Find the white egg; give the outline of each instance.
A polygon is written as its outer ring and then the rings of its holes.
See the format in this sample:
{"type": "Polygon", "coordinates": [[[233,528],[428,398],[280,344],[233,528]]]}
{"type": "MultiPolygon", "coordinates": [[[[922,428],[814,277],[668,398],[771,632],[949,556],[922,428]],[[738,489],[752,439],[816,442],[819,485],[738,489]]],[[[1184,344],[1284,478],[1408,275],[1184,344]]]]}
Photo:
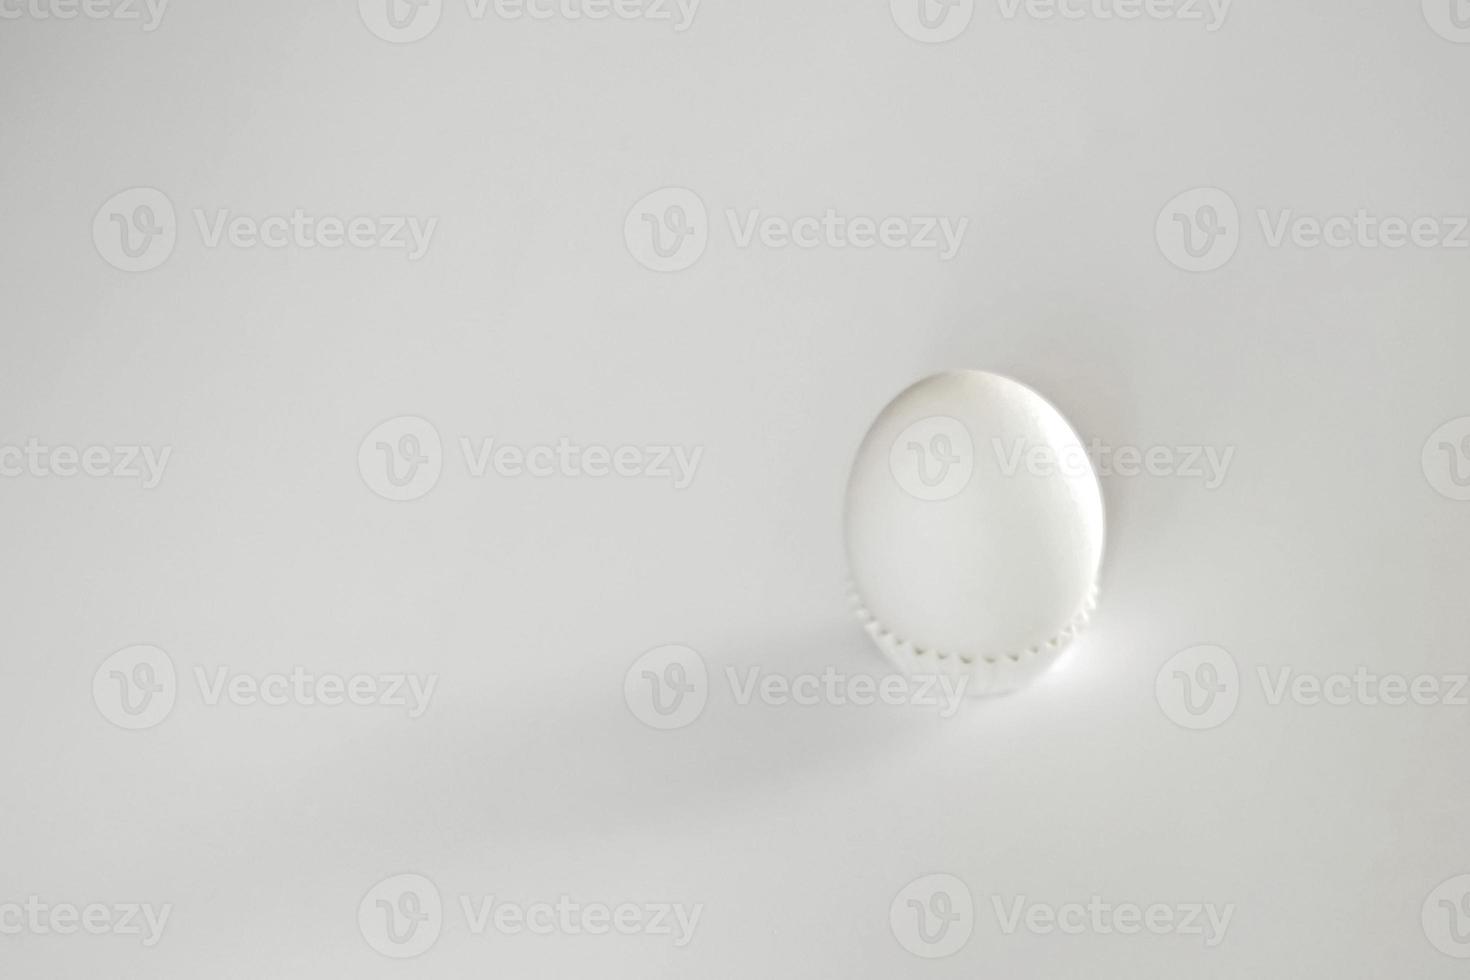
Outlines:
{"type": "Polygon", "coordinates": [[[1084,626],[1094,607],[1104,540],[1103,502],[1097,477],[1079,436],[1052,405],[1020,382],[979,370],[933,375],[902,392],[879,414],[860,447],[847,488],[844,526],[854,601],[860,619],[881,650],[907,672],[962,677],[971,695],[1013,691],[1049,667],[1084,626]]]}

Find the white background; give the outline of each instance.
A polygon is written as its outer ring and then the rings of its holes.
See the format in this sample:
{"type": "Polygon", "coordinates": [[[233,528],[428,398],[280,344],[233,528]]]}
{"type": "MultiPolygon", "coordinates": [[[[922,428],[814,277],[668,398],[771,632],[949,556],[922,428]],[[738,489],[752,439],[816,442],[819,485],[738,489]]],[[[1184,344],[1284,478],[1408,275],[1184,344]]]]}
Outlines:
{"type": "Polygon", "coordinates": [[[1463,216],[1470,47],[1436,33],[1417,3],[1237,2],[1218,31],[1199,21],[1010,18],[984,1],[953,41],[928,45],[903,33],[885,0],[704,0],[689,31],[651,20],[476,20],[455,0],[425,39],[396,45],[371,33],[354,3],[174,1],[156,31],[115,20],[0,19],[0,444],[172,446],[163,482],[25,475],[0,479],[6,530],[0,696],[0,902],[170,904],[174,912],[155,948],[125,936],[0,935],[5,977],[816,977],[1463,976],[1421,925],[1421,907],[1439,883],[1470,871],[1465,753],[1470,707],[1269,704],[1256,671],[1460,674],[1467,666],[1470,505],[1437,491],[1420,453],[1441,424],[1470,414],[1467,249],[1269,246],[1256,214],[1463,216]],[[1109,543],[1095,623],[1061,667],[1026,691],[940,720],[932,710],[734,704],[723,669],[886,671],[842,603],[841,491],[853,449],[886,399],[927,372],[964,367],[1003,371],[1042,391],[1084,436],[1110,445],[1235,447],[1227,480],[1108,476],[1109,543]],[[695,941],[678,950],[667,936],[471,935],[459,897],[704,904],[695,941]],[[194,668],[257,676],[300,666],[318,674],[437,673],[440,686],[422,719],[395,708],[207,705],[194,668]],[[470,477],[459,437],[520,444],[702,446],[696,480],[470,477]],[[265,215],[437,216],[429,252],[207,247],[193,212],[265,215]],[[1098,896],[1116,902],[1234,905],[1228,936],[1214,949],[1192,936],[1003,933],[991,897],[1057,905],[1098,896]],[[796,217],[840,214],[969,218],[961,251],[737,247],[725,211],[796,217]],[[409,871],[432,879],[447,904],[443,936],[415,962],[381,957],[358,930],[357,904],[381,879],[409,871]],[[699,650],[712,674],[708,708],[688,728],[654,731],[624,703],[624,674],[644,651],[675,642],[699,650]],[[382,500],[358,472],[358,446],[376,425],[401,415],[427,418],[445,440],[440,482],[412,503],[382,500]],[[166,650],[180,674],[176,708],[143,732],[115,727],[93,701],[92,677],[112,652],[143,643],[166,650]],[[1222,645],[1240,666],[1239,708],[1218,728],[1186,731],[1160,707],[1154,680],[1171,655],[1204,642],[1222,645]],[[956,875],[974,895],[974,936],[948,959],[915,958],[890,929],[890,905],[909,882],[930,872],[956,875]],[[650,272],[624,243],[624,219],[645,194],[687,187],[708,207],[708,249],[688,270],[650,272]],[[177,210],[177,247],[156,269],[122,272],[92,243],[93,216],[119,191],[157,187],[177,210]],[[1183,272],[1154,235],[1161,208],[1197,187],[1222,189],[1239,208],[1238,251],[1218,270],[1183,272]]]}

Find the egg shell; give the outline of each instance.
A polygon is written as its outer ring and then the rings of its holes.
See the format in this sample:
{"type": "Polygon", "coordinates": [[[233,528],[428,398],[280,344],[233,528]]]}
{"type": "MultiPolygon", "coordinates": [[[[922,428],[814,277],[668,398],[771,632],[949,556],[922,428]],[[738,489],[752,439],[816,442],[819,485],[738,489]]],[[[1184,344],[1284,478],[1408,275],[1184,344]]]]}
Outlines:
{"type": "Polygon", "coordinates": [[[882,652],[907,672],[964,676],[969,694],[1001,693],[1017,689],[1048,668],[1083,628],[1095,606],[1104,541],[1104,508],[1097,475],[1077,433],[1051,404],[1027,386],[1001,375],[971,370],[932,375],[903,391],[884,408],[864,438],[852,469],[846,495],[845,534],[853,602],[860,620],[882,652]]]}

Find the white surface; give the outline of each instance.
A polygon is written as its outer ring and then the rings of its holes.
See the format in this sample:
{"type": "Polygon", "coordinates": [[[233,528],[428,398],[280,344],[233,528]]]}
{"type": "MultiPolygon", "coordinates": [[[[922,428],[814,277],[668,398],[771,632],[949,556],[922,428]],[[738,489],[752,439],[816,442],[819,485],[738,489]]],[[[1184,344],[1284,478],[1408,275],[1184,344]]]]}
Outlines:
{"type": "Polygon", "coordinates": [[[1470,511],[1429,448],[1436,429],[1470,413],[1467,250],[1271,247],[1256,215],[1464,215],[1470,47],[1437,34],[1417,4],[1236,3],[1220,30],[1181,21],[1008,20],[988,4],[946,45],[911,40],[885,3],[705,1],[689,31],[649,22],[473,21],[453,2],[423,41],[397,46],[371,35],[353,3],[172,4],[158,30],[91,20],[0,22],[0,283],[0,443],[173,447],[163,480],[20,477],[0,480],[7,525],[0,697],[0,901],[173,904],[164,939],[150,950],[126,936],[0,936],[5,977],[929,976],[1463,976],[1426,927],[1470,871],[1465,707],[1271,704],[1257,673],[1449,675],[1467,672],[1470,511]],[[840,500],[855,444],[888,396],[919,376],[959,366],[998,370],[1047,393],[1088,442],[1236,450],[1223,479],[1104,475],[1110,538],[1099,613],[1063,668],[1016,696],[962,710],[737,705],[724,670],[880,672],[886,668],[844,608],[840,500]],[[470,935],[459,897],[704,903],[695,938],[470,935]],[[400,251],[207,247],[193,216],[225,208],[260,220],[273,214],[438,216],[431,248],[416,262],[400,251]],[[704,448],[695,480],[470,477],[459,439],[704,448]],[[193,672],[263,675],[301,666],[317,674],[439,674],[430,709],[207,705],[193,672]],[[845,215],[969,218],[961,249],[947,262],[935,250],[738,247],[725,213],[820,217],[830,207],[845,215]],[[1084,902],[1234,904],[1226,938],[1002,933],[991,901],[1084,902]],[[359,906],[381,880],[405,872],[434,881],[448,917],[434,946],[410,964],[379,956],[359,931],[359,906]],[[142,644],[166,650],[180,677],[175,707],[155,728],[119,729],[93,703],[93,676],[113,653],[142,644]],[[155,269],[126,274],[93,245],[94,219],[114,195],[138,187],[160,190],[177,213],[172,255],[155,269]],[[443,439],[438,482],[412,502],[383,500],[358,473],[359,446],[378,425],[410,415],[443,439]],[[974,933],[947,959],[916,958],[900,937],[910,882],[934,872],[961,880],[973,897],[974,933]],[[692,725],[656,731],[625,703],[625,675],[646,651],[680,644],[648,668],[707,665],[707,705],[692,725]],[[645,269],[627,243],[634,206],[664,187],[692,191],[708,216],[674,273],[645,269]],[[1200,730],[1166,682],[1230,663],[1201,644],[1228,650],[1240,678],[1230,717],[1200,730]],[[1241,222],[1196,259],[1156,228],[1171,199],[1175,208],[1241,222]]]}
{"type": "Polygon", "coordinates": [[[913,383],[886,405],[863,439],[848,482],[844,508],[844,536],[858,616],[881,651],[906,673],[962,678],[968,695],[1012,692],[1054,666],[1093,612],[1104,541],[1104,518],[1099,483],[1085,446],[1067,421],[1041,395],[1014,380],[984,371],[947,371],[913,383]]]}

